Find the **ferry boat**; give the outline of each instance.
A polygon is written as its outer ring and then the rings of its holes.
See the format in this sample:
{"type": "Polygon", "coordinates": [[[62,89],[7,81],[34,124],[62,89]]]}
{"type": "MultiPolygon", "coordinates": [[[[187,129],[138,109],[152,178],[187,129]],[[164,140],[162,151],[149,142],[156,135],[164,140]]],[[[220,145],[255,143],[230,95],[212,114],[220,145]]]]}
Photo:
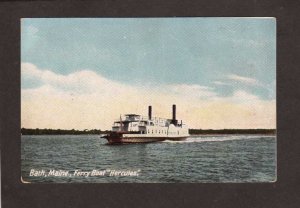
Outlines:
{"type": "Polygon", "coordinates": [[[116,120],[113,124],[111,133],[101,137],[107,139],[108,144],[115,144],[138,143],[144,143],[164,141],[164,140],[179,141],[185,140],[189,135],[187,126],[180,121],[179,123],[176,117],[176,105],[173,104],[172,119],[167,119],[155,117],[152,117],[152,106],[148,106],[148,115],[147,117],[135,114],[125,114],[124,116],[120,116],[120,119],[116,120]]]}

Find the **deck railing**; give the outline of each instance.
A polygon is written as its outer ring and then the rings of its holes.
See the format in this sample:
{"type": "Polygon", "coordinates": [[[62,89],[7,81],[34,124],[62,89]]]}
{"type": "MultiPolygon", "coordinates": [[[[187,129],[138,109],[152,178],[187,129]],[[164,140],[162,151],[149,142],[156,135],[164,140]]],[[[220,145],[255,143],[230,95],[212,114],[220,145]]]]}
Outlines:
{"type": "MultiPolygon", "coordinates": [[[[152,117],[150,121],[148,117],[149,116],[137,115],[130,117],[132,116],[121,115],[120,118],[115,120],[114,122],[114,126],[117,127],[123,122],[125,123],[129,121],[130,122],[134,122],[132,121],[139,122],[138,126],[145,126],[150,125],[152,124],[154,126],[165,126],[171,123],[172,120],[171,119],[167,119],[159,117],[152,117]],[[148,121],[149,121],[151,122],[149,124],[148,121]]],[[[177,126],[183,126],[185,125],[180,122],[178,122],[177,126]]]]}

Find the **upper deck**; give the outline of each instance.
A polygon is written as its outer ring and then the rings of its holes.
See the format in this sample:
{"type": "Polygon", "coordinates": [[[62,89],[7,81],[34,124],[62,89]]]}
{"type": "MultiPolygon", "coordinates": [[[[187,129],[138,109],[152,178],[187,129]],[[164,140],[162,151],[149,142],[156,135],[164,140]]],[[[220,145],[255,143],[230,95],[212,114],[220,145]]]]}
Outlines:
{"type": "MultiPolygon", "coordinates": [[[[124,114],[126,115],[121,115],[120,118],[115,120],[113,126],[113,131],[120,131],[122,126],[123,131],[124,130],[127,131],[130,129],[134,129],[138,130],[138,128],[131,128],[134,127],[147,127],[151,126],[162,127],[168,127],[171,123],[172,125],[172,119],[168,119],[157,117],[152,117],[150,120],[148,116],[144,116],[135,114],[124,114]]],[[[185,124],[182,124],[182,120],[180,123],[176,123],[175,126],[180,127],[181,127],[185,124]]]]}
{"type": "Polygon", "coordinates": [[[120,115],[120,117],[114,121],[112,129],[112,131],[133,132],[139,132],[143,134],[153,132],[153,133],[157,131],[157,133],[170,131],[170,128],[177,128],[175,129],[181,128],[181,129],[185,127],[181,120],[179,123],[176,117],[176,112],[175,114],[176,108],[174,104],[173,106],[173,114],[172,119],[169,119],[157,117],[152,117],[152,108],[153,107],[149,106],[148,116],[145,116],[137,114],[128,114],[120,115]]]}
{"type": "Polygon", "coordinates": [[[124,114],[126,115],[121,115],[120,118],[114,121],[114,124],[119,124],[123,123],[123,124],[127,123],[138,122],[140,125],[145,126],[147,125],[152,126],[167,126],[171,123],[171,119],[167,119],[158,117],[152,117],[150,120],[148,116],[144,116],[135,114],[124,114]]]}

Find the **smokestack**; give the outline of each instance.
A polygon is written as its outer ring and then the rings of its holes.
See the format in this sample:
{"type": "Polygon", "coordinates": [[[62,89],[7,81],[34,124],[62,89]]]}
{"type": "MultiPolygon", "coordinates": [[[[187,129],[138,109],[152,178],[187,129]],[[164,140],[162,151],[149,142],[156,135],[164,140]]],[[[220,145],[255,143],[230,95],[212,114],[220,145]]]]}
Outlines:
{"type": "Polygon", "coordinates": [[[172,107],[174,108],[172,108],[173,112],[172,113],[173,115],[172,120],[173,124],[177,125],[175,124],[177,124],[176,115],[176,106],[174,103],[172,107]]]}
{"type": "Polygon", "coordinates": [[[152,106],[148,106],[148,115],[150,121],[152,118],[152,106]]]}

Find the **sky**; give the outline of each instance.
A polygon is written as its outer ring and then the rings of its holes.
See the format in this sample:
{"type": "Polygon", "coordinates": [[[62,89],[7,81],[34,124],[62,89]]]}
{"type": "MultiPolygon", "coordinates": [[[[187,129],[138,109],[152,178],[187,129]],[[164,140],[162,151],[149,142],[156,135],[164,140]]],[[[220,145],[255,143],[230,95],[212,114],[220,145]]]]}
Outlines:
{"type": "Polygon", "coordinates": [[[153,105],[153,116],[171,118],[171,104],[177,104],[177,116],[191,128],[212,129],[237,128],[276,128],[276,20],[272,18],[23,18],[21,22],[21,126],[27,128],[94,129],[110,129],[113,121],[122,114],[129,113],[147,114],[148,105],[153,105]]]}

